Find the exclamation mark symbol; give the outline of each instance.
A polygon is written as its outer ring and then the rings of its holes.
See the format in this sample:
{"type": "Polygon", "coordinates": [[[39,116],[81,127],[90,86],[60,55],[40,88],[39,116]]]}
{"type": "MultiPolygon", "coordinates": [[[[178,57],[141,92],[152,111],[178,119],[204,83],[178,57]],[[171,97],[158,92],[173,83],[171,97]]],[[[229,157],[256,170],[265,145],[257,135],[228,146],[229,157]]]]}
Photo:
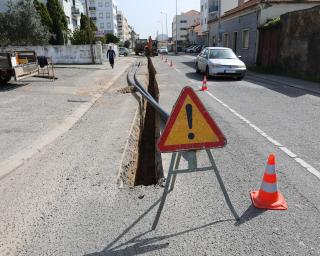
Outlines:
{"type": "MultiPolygon", "coordinates": [[[[192,129],[192,106],[191,104],[187,104],[185,108],[186,108],[187,117],[188,125],[189,129],[192,129]]],[[[188,134],[188,138],[191,140],[193,140],[195,137],[194,133],[190,132],[188,134]]]]}

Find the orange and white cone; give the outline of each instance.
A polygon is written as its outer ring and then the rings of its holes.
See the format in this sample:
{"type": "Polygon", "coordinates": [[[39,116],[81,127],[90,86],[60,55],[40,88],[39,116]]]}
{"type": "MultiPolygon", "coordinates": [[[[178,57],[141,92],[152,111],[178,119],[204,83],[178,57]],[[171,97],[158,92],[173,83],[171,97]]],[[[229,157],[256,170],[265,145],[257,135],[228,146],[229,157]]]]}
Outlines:
{"type": "Polygon", "coordinates": [[[168,59],[166,57],[165,60],[166,64],[168,61],[168,59]]]}
{"type": "Polygon", "coordinates": [[[207,83],[207,78],[208,77],[204,76],[202,83],[201,91],[207,91],[208,90],[207,83]]]}
{"type": "Polygon", "coordinates": [[[275,167],[275,156],[272,154],[270,154],[268,160],[262,183],[260,188],[258,191],[254,191],[250,193],[251,199],[253,204],[256,208],[276,210],[287,210],[288,208],[287,204],[282,194],[278,191],[277,182],[277,177],[275,167]]]}

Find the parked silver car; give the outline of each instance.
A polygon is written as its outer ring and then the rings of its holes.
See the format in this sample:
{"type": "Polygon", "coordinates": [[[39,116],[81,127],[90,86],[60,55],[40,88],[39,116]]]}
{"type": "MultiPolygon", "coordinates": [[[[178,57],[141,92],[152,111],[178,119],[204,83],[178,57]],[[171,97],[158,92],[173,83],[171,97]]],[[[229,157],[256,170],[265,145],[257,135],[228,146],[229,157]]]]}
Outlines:
{"type": "Polygon", "coordinates": [[[129,52],[129,50],[127,48],[123,47],[119,47],[119,57],[120,55],[127,56],[128,56],[129,52]]]}
{"type": "Polygon", "coordinates": [[[203,72],[208,76],[226,76],[235,78],[241,80],[245,76],[246,72],[246,65],[239,59],[242,57],[236,55],[230,48],[218,47],[205,47],[202,51],[196,58],[195,63],[195,68],[197,73],[203,72]]]}
{"type": "Polygon", "coordinates": [[[168,48],[166,47],[161,47],[158,49],[158,53],[163,54],[168,54],[168,48]]]}

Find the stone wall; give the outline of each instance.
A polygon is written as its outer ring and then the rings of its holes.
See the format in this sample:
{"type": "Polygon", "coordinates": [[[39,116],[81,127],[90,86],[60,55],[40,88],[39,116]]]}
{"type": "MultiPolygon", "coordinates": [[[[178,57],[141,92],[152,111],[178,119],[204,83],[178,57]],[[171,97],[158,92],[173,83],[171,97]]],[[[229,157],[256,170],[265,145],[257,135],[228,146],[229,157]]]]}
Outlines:
{"type": "Polygon", "coordinates": [[[309,9],[288,13],[281,16],[280,50],[279,56],[281,69],[286,73],[309,78],[311,79],[320,80],[320,5],[309,9]]]}
{"type": "MultiPolygon", "coordinates": [[[[3,52],[17,50],[23,51],[24,50],[31,51],[35,51],[38,56],[42,56],[51,57],[54,64],[88,64],[92,63],[91,49],[89,45],[49,45],[45,46],[23,46],[25,47],[17,46],[13,46],[2,48],[0,48],[0,52],[3,52]]],[[[94,59],[96,64],[102,64],[103,62],[107,62],[106,53],[110,45],[102,45],[98,42],[99,43],[93,45],[94,59]]],[[[118,52],[116,46],[112,47],[118,52]]]]}

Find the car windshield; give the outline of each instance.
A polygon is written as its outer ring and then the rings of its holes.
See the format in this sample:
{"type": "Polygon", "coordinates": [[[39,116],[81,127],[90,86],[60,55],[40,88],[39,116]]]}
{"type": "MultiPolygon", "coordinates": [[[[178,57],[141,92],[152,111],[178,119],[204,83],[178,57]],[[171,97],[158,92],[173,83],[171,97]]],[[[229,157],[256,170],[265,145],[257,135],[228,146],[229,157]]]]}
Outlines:
{"type": "Polygon", "coordinates": [[[209,59],[235,59],[237,58],[235,54],[234,54],[232,50],[228,49],[211,49],[209,55],[209,59]]]}

